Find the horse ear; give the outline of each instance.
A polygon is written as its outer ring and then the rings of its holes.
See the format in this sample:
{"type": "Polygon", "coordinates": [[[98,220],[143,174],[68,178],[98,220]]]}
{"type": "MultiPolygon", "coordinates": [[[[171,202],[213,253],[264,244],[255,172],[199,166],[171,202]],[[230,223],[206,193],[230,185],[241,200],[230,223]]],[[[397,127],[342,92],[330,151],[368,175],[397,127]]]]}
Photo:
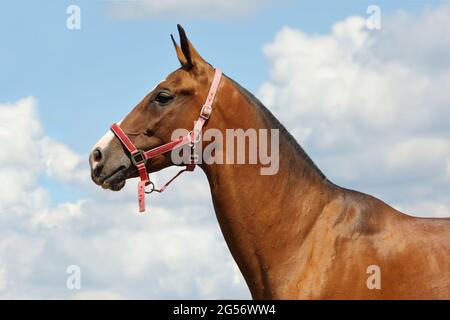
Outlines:
{"type": "Polygon", "coordinates": [[[194,67],[198,68],[202,66],[206,62],[197,52],[192,44],[188,39],[184,30],[182,26],[178,24],[177,26],[180,38],[180,46],[177,45],[172,35],[172,40],[175,46],[177,53],[178,58],[183,68],[191,69],[194,67]]]}
{"type": "Polygon", "coordinates": [[[171,33],[171,38],[176,51],[177,56],[180,63],[182,67],[188,67],[190,68],[189,64],[181,48],[177,43],[174,38],[172,34],[171,33]]]}

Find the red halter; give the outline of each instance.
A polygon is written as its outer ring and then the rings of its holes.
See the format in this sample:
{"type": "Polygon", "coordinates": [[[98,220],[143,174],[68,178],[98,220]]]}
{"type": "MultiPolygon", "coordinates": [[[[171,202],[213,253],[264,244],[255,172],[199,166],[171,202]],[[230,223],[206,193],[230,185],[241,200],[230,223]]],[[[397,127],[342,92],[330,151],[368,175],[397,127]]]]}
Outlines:
{"type": "Polygon", "coordinates": [[[204,124],[209,118],[212,111],[212,105],[221,79],[222,73],[221,69],[216,69],[214,77],[207,97],[205,103],[201,109],[199,117],[195,123],[192,131],[185,136],[147,151],[143,151],[136,148],[129,138],[117,124],[111,125],[111,130],[130,153],[132,163],[137,168],[141,180],[138,185],[138,194],[139,212],[145,212],[145,193],[159,192],[163,192],[170,183],[182,173],[186,171],[191,171],[195,170],[196,160],[194,152],[195,144],[199,142],[204,124]],[[154,183],[150,180],[146,165],[147,161],[154,157],[189,144],[192,148],[190,162],[185,169],[181,170],[160,189],[156,189],[154,183]],[[150,191],[146,191],[145,187],[149,185],[153,186],[150,191]]]}

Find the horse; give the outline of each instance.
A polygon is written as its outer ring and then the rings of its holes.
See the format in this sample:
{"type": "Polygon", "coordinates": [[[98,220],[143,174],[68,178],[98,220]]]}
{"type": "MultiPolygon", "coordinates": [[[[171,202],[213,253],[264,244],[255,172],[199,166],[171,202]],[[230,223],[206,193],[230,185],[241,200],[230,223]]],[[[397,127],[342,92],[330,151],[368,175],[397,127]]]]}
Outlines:
{"type": "MultiPolygon", "coordinates": [[[[260,175],[261,164],[240,164],[198,163],[209,183],[215,213],[225,240],[233,257],[239,268],[254,299],[450,299],[450,218],[419,218],[402,213],[373,196],[341,187],[333,183],[324,175],[290,134],[258,99],[232,79],[224,75],[217,84],[211,117],[204,117],[204,128],[214,128],[224,133],[228,129],[279,129],[279,171],[272,175],[260,175]]],[[[175,164],[172,155],[176,146],[172,145],[169,152],[157,152],[146,162],[141,150],[154,150],[171,143],[173,131],[179,128],[191,128],[194,121],[204,109],[203,104],[218,73],[195,49],[182,27],[178,25],[180,45],[171,37],[181,66],[160,83],[117,125],[123,135],[110,131],[94,146],[89,158],[92,179],[98,185],[116,191],[122,189],[127,179],[142,176],[144,187],[151,183],[144,178],[147,172],[155,172],[175,164]]],[[[210,142],[202,139],[201,144],[205,148],[210,142]]],[[[224,146],[223,154],[233,146],[224,146]]],[[[193,142],[189,137],[181,141],[193,142]]]]}

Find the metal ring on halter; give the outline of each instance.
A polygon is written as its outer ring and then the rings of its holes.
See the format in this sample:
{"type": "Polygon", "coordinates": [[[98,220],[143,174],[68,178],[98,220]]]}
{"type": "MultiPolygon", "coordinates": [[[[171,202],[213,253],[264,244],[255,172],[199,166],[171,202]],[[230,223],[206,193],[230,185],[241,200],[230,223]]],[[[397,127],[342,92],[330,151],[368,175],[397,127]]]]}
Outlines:
{"type": "Polygon", "coordinates": [[[151,181],[149,181],[146,186],[150,186],[149,185],[151,186],[151,190],[150,191],[144,190],[146,194],[150,194],[154,192],[154,191],[158,191],[155,186],[153,182],[151,181]]]}

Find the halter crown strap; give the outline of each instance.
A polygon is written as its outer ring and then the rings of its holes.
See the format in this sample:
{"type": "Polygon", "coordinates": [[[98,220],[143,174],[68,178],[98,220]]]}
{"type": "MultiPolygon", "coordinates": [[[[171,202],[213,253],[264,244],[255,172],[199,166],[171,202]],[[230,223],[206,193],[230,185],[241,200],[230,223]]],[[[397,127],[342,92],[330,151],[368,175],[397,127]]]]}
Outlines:
{"type": "Polygon", "coordinates": [[[220,69],[216,69],[214,77],[208,93],[206,101],[201,110],[200,115],[201,118],[206,118],[205,120],[209,119],[210,115],[212,111],[212,105],[213,103],[220,83],[222,72],[220,69]]]}
{"type": "Polygon", "coordinates": [[[193,171],[196,164],[196,156],[194,152],[196,144],[200,141],[202,129],[208,119],[209,119],[213,109],[212,107],[220,82],[222,75],[222,71],[216,67],[213,80],[204,104],[201,109],[200,114],[194,125],[192,132],[185,136],[178,139],[154,148],[145,152],[138,149],[131,141],[118,124],[112,124],[111,129],[114,134],[130,153],[132,162],[137,169],[141,180],[138,185],[138,194],[139,212],[145,212],[145,193],[158,192],[163,192],[172,181],[185,171],[193,171]],[[153,183],[150,179],[146,166],[147,160],[154,157],[189,144],[191,147],[191,157],[190,162],[185,169],[181,170],[160,189],[156,189],[153,183]],[[153,189],[148,192],[144,188],[150,184],[153,189]]]}

